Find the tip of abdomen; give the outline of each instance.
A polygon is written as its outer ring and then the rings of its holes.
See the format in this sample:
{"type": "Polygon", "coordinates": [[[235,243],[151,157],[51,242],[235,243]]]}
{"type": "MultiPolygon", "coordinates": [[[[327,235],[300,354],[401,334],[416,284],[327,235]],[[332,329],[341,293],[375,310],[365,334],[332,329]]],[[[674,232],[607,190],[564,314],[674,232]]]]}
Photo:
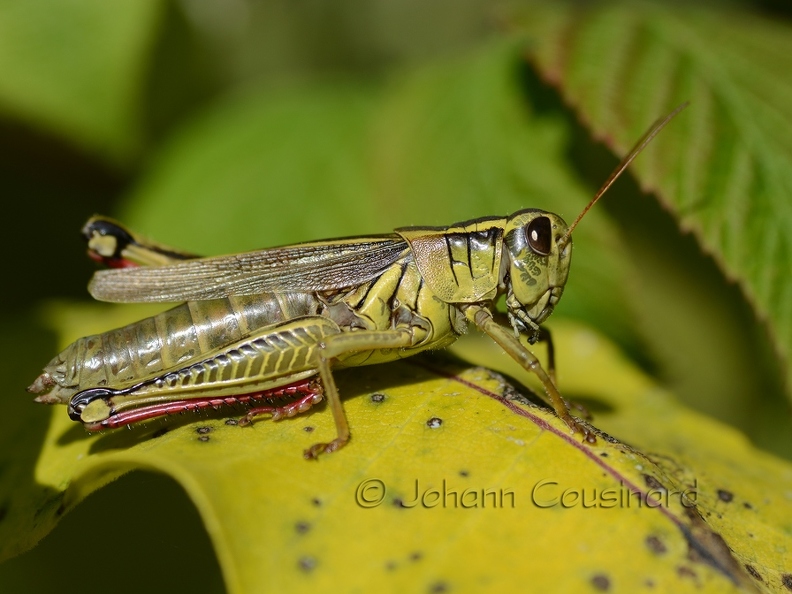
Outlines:
{"type": "Polygon", "coordinates": [[[35,379],[35,380],[27,389],[28,393],[41,394],[50,391],[56,384],[50,373],[44,372],[35,379]]]}
{"type": "Polygon", "coordinates": [[[48,372],[44,372],[36,378],[36,379],[31,385],[26,388],[27,392],[38,395],[34,400],[37,402],[45,404],[63,404],[68,402],[74,391],[66,389],[59,385],[55,380],[48,372]]]}

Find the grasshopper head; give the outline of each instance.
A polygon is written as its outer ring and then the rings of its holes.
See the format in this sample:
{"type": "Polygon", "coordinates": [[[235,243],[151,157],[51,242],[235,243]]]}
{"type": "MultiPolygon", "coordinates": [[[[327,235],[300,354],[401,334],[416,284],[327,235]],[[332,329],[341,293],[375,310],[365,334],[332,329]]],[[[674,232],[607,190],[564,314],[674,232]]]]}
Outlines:
{"type": "Polygon", "coordinates": [[[505,282],[507,293],[507,305],[510,322],[516,331],[527,333],[531,344],[538,339],[539,325],[550,315],[561,296],[568,276],[572,246],[571,233],[579,222],[644,148],[670,120],[686,107],[688,103],[683,103],[666,116],[654,124],[623,159],[570,227],[557,215],[544,211],[533,209],[519,211],[509,218],[505,229],[504,242],[509,258],[509,275],[505,282]]]}
{"type": "Polygon", "coordinates": [[[516,331],[528,333],[531,344],[536,340],[540,324],[550,315],[561,296],[568,276],[571,255],[572,241],[567,232],[568,226],[558,215],[537,209],[527,209],[515,213],[507,221],[504,236],[505,251],[508,255],[507,305],[510,322],[516,331]]]}

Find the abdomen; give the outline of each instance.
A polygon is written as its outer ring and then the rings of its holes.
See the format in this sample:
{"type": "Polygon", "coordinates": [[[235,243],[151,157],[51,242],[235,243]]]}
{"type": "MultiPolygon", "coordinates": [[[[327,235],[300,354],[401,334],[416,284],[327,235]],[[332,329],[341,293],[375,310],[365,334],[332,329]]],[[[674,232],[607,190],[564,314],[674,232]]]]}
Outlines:
{"type": "Polygon", "coordinates": [[[118,329],[82,338],[73,343],[51,361],[29,390],[41,394],[39,400],[46,402],[67,402],[76,392],[93,387],[109,387],[121,389],[209,360],[221,354],[222,350],[260,332],[263,328],[302,316],[316,315],[318,307],[316,298],[309,294],[286,293],[278,295],[235,296],[223,299],[185,303],[162,313],[118,329]]]}

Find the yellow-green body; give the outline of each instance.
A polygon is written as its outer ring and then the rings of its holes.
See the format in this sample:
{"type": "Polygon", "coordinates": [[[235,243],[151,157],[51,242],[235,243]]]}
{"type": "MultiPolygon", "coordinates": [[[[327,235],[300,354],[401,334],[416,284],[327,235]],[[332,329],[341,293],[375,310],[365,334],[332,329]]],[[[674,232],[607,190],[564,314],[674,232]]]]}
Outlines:
{"type": "MultiPolygon", "coordinates": [[[[92,427],[125,410],[166,402],[268,391],[318,374],[327,392],[331,367],[348,367],[393,361],[427,349],[441,349],[458,338],[472,321],[487,332],[497,298],[505,292],[513,329],[517,332],[528,332],[531,343],[538,337],[538,324],[548,316],[561,294],[568,273],[571,240],[557,246],[555,239],[563,237],[567,227],[557,215],[528,209],[506,218],[485,218],[441,228],[404,228],[391,235],[354,238],[300,245],[213,259],[199,259],[141,239],[102,218],[90,221],[87,227],[106,224],[132,242],[120,249],[103,233],[92,232],[88,247],[97,254],[112,250],[149,267],[97,273],[90,289],[97,298],[122,301],[163,301],[186,296],[183,304],[128,326],[77,340],[54,359],[30,388],[42,403],[69,403],[71,417],[92,427]],[[540,228],[548,253],[539,253],[531,247],[528,230],[540,228]],[[295,290],[292,274],[304,278],[309,290],[295,290]],[[256,292],[262,283],[279,284],[284,288],[256,292]],[[344,280],[344,262],[354,271],[344,280]]],[[[507,335],[508,349],[525,349],[507,335]]]]}
{"type": "Polygon", "coordinates": [[[43,403],[69,403],[69,416],[88,425],[100,424],[127,408],[142,408],[160,401],[179,402],[205,395],[243,394],[286,386],[314,374],[320,378],[337,427],[337,438],[328,443],[317,443],[304,453],[309,458],[336,450],[349,440],[350,432],[331,371],[332,367],[382,363],[452,343],[472,322],[543,383],[547,401],[570,428],[594,442],[593,434],[571,415],[553,380],[552,354],[548,374],[519,339],[522,334],[531,343],[550,338],[539,326],[552,312],[562,294],[568,276],[572,245],[571,232],[584,215],[659,131],[684,107],[684,103],[653,126],[626,156],[570,227],[555,214],[535,209],[522,210],[508,217],[482,218],[446,227],[418,227],[397,229],[395,234],[315,242],[215,258],[201,258],[137,237],[110,219],[93,218],[83,228],[91,256],[111,266],[144,265],[135,269],[97,272],[88,288],[96,299],[121,302],[186,302],[170,311],[120,329],[78,340],[54,359],[28,389],[43,403]],[[510,329],[496,321],[495,302],[504,294],[510,329]]]}

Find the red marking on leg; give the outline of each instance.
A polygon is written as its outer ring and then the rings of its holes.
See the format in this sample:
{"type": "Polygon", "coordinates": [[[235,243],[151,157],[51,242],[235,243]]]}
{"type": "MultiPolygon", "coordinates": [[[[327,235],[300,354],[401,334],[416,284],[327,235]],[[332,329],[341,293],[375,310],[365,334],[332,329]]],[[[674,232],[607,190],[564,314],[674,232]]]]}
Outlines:
{"type": "Polygon", "coordinates": [[[105,257],[91,250],[88,250],[88,254],[89,258],[101,264],[110,268],[132,268],[139,267],[138,264],[130,260],[119,258],[105,257]]]}
{"type": "Polygon", "coordinates": [[[286,417],[292,417],[307,411],[314,405],[322,401],[323,395],[321,389],[312,392],[306,393],[295,401],[283,406],[277,407],[270,406],[253,408],[239,421],[239,425],[244,426],[252,423],[254,418],[258,416],[271,415],[272,420],[276,421],[286,417]]]}
{"type": "Polygon", "coordinates": [[[113,414],[101,422],[83,424],[88,431],[98,431],[117,428],[176,413],[206,410],[217,410],[237,405],[254,405],[258,403],[265,403],[269,405],[252,408],[239,424],[249,424],[252,417],[270,413],[275,420],[288,416],[293,416],[309,409],[312,405],[321,401],[323,393],[321,385],[316,379],[308,379],[267,391],[219,397],[215,396],[192,398],[172,401],[145,406],[113,414]],[[272,401],[295,398],[293,402],[278,406],[272,401]]]}

